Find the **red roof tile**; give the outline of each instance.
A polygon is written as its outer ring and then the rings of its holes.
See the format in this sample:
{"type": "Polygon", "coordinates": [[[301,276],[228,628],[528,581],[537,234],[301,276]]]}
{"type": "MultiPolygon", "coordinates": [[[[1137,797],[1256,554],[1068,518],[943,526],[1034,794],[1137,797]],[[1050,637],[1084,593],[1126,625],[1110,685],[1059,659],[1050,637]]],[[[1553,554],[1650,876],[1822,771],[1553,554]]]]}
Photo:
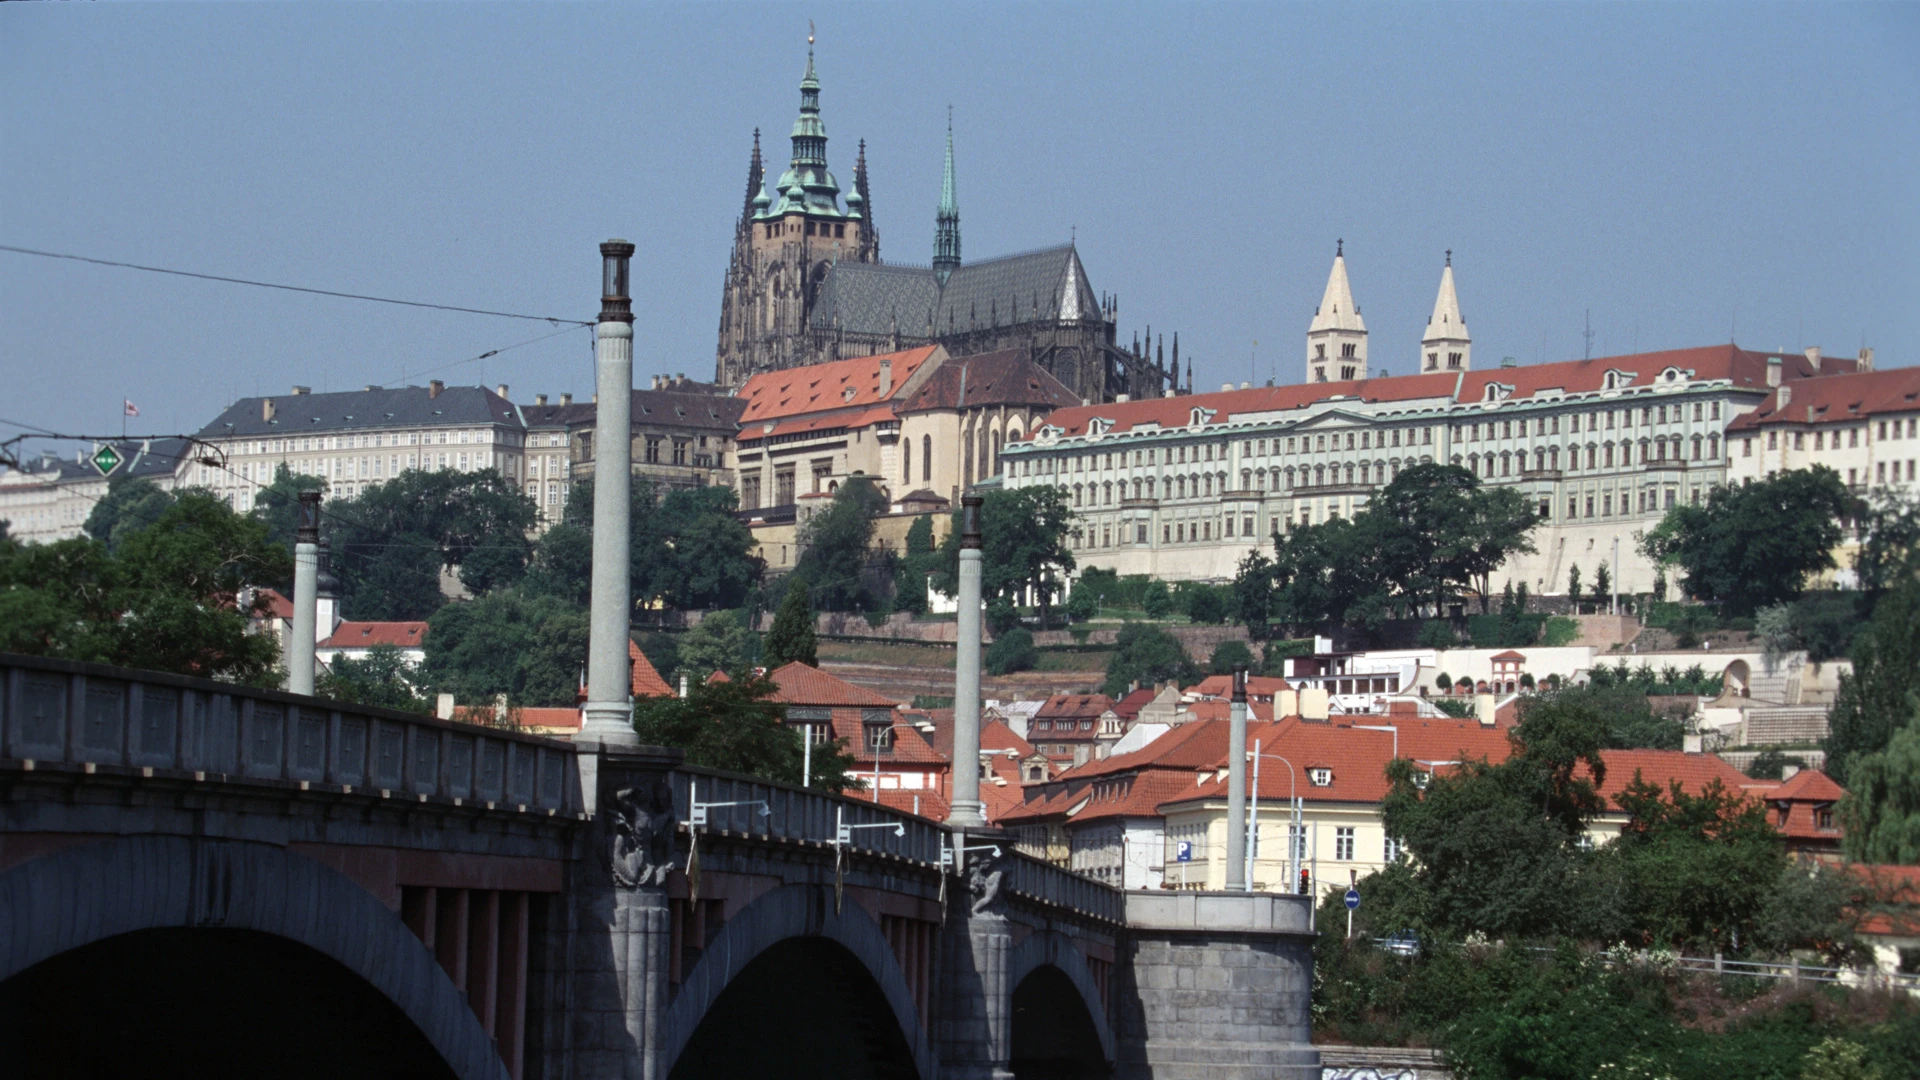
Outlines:
{"type": "Polygon", "coordinates": [[[838,706],[896,708],[899,703],[880,694],[841,679],[798,661],[794,661],[772,671],[769,676],[776,685],[777,691],[772,699],[781,704],[831,707],[838,706]]]}
{"type": "MultiPolygon", "coordinates": [[[[877,801],[882,805],[908,814],[917,813],[920,817],[937,822],[945,821],[950,812],[950,805],[944,795],[932,789],[894,788],[880,788],[877,801]]],[[[872,800],[874,793],[870,791],[856,794],[852,797],[872,800]]]]}
{"type": "Polygon", "coordinates": [[[1787,392],[1787,403],[1782,407],[1780,390],[1776,390],[1755,409],[1735,419],[1728,427],[1728,433],[1784,424],[1801,425],[1857,422],[1871,416],[1920,411],[1920,368],[1908,367],[1854,374],[1850,373],[1793,380],[1780,387],[1787,392]]]}
{"type": "Polygon", "coordinates": [[[258,591],[261,598],[265,601],[264,614],[277,619],[288,620],[293,619],[293,606],[291,600],[276,590],[268,588],[263,588],[258,591]]]}
{"type": "Polygon", "coordinates": [[[1681,751],[1641,750],[1602,750],[1601,757],[1606,766],[1606,777],[1599,791],[1610,807],[1617,810],[1616,797],[1639,775],[1665,791],[1673,781],[1679,781],[1684,792],[1697,796],[1714,780],[1718,780],[1732,793],[1741,794],[1752,781],[1716,755],[1681,751]]]}
{"type": "Polygon", "coordinates": [[[1036,714],[1036,719],[1097,719],[1114,706],[1113,699],[1103,694],[1061,694],[1049,697],[1036,714]]]}
{"type": "Polygon", "coordinates": [[[676,693],[662,678],[636,644],[629,641],[632,693],[634,697],[671,697],[676,693]]]}
{"type": "Polygon", "coordinates": [[[388,645],[403,648],[422,646],[428,626],[426,621],[395,621],[391,622],[341,622],[335,629],[332,635],[317,644],[319,648],[368,648],[379,645],[388,645]]]}
{"type": "Polygon", "coordinates": [[[1114,712],[1124,720],[1132,721],[1136,719],[1141,709],[1152,701],[1158,694],[1157,689],[1143,688],[1130,692],[1113,705],[1114,712]]]}
{"type": "MultiPolygon", "coordinates": [[[[748,379],[737,395],[747,403],[741,418],[743,440],[749,437],[746,427],[804,414],[876,405],[900,393],[911,376],[933,355],[938,346],[925,346],[904,351],[764,372],[748,379]],[[880,362],[890,361],[892,382],[884,396],[881,392],[880,362]]],[[[750,437],[760,437],[757,430],[750,437]]]]}
{"type": "Polygon", "coordinates": [[[1085,435],[1089,421],[1096,418],[1111,422],[1110,432],[1126,431],[1149,423],[1165,429],[1189,427],[1194,408],[1213,412],[1207,424],[1223,424],[1238,415],[1302,408],[1312,404],[1337,399],[1368,402],[1417,400],[1422,398],[1451,399],[1460,376],[1453,374],[1403,376],[1346,382],[1302,384],[1146,399],[1121,403],[1079,406],[1055,410],[1045,424],[1067,436],[1085,435]]]}
{"type": "MultiPolygon", "coordinates": [[[[1211,675],[1185,690],[1186,693],[1223,699],[1230,698],[1232,691],[1232,675],[1211,675]]],[[[1292,688],[1284,678],[1249,674],[1247,682],[1249,697],[1270,699],[1278,692],[1292,688]]]]}

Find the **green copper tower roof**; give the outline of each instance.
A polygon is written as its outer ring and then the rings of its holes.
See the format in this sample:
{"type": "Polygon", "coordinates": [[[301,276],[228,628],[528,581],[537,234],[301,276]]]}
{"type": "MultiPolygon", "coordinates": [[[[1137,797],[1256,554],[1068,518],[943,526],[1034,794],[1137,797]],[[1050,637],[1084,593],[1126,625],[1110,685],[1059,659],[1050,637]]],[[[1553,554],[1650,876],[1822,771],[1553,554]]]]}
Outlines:
{"type": "Polygon", "coordinates": [[[820,115],[819,93],[820,87],[814,64],[813,35],[810,30],[807,64],[800,86],[801,95],[800,108],[791,133],[792,155],[789,167],[776,183],[770,206],[756,213],[756,219],[773,218],[796,212],[835,218],[846,217],[839,205],[840,190],[836,179],[827,168],[827,133],[820,115]]]}
{"type": "Polygon", "coordinates": [[[953,143],[952,116],[950,106],[941,197],[936,213],[936,236],[932,267],[943,283],[961,264],[960,218],[957,203],[953,143]]]}

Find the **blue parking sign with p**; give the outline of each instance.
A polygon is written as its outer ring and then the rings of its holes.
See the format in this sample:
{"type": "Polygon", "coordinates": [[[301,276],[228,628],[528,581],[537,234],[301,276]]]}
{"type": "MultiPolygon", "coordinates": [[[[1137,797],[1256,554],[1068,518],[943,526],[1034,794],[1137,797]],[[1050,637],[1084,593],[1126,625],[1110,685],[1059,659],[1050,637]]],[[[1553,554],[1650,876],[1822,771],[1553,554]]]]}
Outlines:
{"type": "Polygon", "coordinates": [[[1191,861],[1192,857],[1192,842],[1188,841],[1178,841],[1176,844],[1176,861],[1181,862],[1191,861]]]}

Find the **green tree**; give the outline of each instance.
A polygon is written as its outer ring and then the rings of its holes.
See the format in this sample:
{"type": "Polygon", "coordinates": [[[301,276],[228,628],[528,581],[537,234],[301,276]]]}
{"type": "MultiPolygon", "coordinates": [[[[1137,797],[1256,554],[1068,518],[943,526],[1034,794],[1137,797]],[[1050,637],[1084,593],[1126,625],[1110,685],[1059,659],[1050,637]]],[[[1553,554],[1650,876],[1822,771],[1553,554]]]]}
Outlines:
{"type": "Polygon", "coordinates": [[[1023,627],[1016,627],[995,638],[985,655],[985,665],[991,674],[1002,675],[1031,669],[1037,664],[1037,654],[1032,633],[1023,627]]]}
{"type": "Polygon", "coordinates": [[[277,465],[271,482],[255,492],[250,516],[266,525],[269,539],[291,551],[295,545],[299,523],[298,494],[303,491],[318,491],[324,495],[328,489],[328,482],[320,476],[293,472],[284,462],[277,465]]]}
{"type": "Polygon", "coordinates": [[[1165,582],[1157,579],[1147,581],[1142,594],[1142,607],[1145,614],[1151,619],[1163,619],[1173,610],[1172,596],[1165,582]]]}
{"type": "Polygon", "coordinates": [[[1920,699],[1920,577],[1907,576],[1885,592],[1875,606],[1870,623],[1862,630],[1853,647],[1853,671],[1841,676],[1839,689],[1829,716],[1829,734],[1824,743],[1827,773],[1845,784],[1855,757],[1884,748],[1897,730],[1908,724],[1920,699]]]}
{"type": "Polygon", "coordinates": [[[547,529],[536,542],[531,563],[521,588],[530,594],[552,596],[577,606],[591,606],[592,533],[574,520],[564,518],[547,529]]]}
{"type": "Polygon", "coordinates": [[[1764,805],[1713,780],[1697,796],[1686,793],[1676,780],[1666,792],[1637,775],[1614,800],[1630,817],[1621,834],[1603,853],[1623,887],[1617,892],[1620,916],[1644,944],[1729,950],[1752,940],[1789,859],[1781,836],[1766,822],[1764,805]]]}
{"type": "Polygon", "coordinates": [[[1865,862],[1911,864],[1920,863],[1920,725],[1911,715],[1908,724],[1893,734],[1883,749],[1853,756],[1848,773],[1848,794],[1837,809],[1843,826],[1845,850],[1850,858],[1865,862]]]}
{"type": "Polygon", "coordinates": [[[1234,596],[1234,616],[1240,624],[1246,626],[1251,637],[1262,641],[1268,636],[1274,610],[1274,561],[1262,552],[1255,550],[1247,553],[1238,565],[1232,588],[1234,596]]]}
{"type": "MultiPolygon", "coordinates": [[[[1052,597],[1060,591],[1060,582],[1071,578],[1077,565],[1067,541],[1074,515],[1061,489],[1049,485],[987,491],[981,509],[984,598],[1005,597],[1010,601],[1023,591],[1032,593],[1044,623],[1050,616],[1052,597]]],[[[961,515],[957,512],[940,551],[944,570],[939,586],[953,596],[957,581],[961,515]]]]}
{"type": "Polygon", "coordinates": [[[316,681],[316,694],[343,702],[424,714],[431,713],[430,703],[415,691],[412,669],[398,648],[390,645],[378,645],[370,649],[363,660],[337,655],[316,681]]]}
{"type": "Polygon", "coordinates": [[[865,611],[877,601],[866,580],[868,567],[875,557],[873,542],[876,517],[886,512],[887,498],[870,479],[856,474],[842,483],[825,509],[818,511],[800,530],[798,540],[801,552],[794,572],[812,583],[813,599],[822,611],[865,611]]]}
{"type": "Polygon", "coordinates": [[[83,527],[85,534],[105,544],[111,553],[127,535],[154,524],[175,501],[173,494],[158,487],[152,480],[122,475],[109,478],[107,494],[93,506],[83,527]]]}
{"type": "Polygon", "coordinates": [[[1112,697],[1121,697],[1135,686],[1145,686],[1172,681],[1184,687],[1199,679],[1199,671],[1177,638],[1164,630],[1147,624],[1127,622],[1117,635],[1116,649],[1107,666],[1103,692],[1112,697]]]}
{"type": "Polygon", "coordinates": [[[928,607],[927,592],[927,577],[939,567],[933,536],[933,518],[929,515],[920,515],[909,527],[904,544],[904,554],[896,566],[894,605],[896,609],[924,615],[928,607]]]}
{"type": "Polygon", "coordinates": [[[586,611],[551,597],[526,595],[516,590],[499,590],[465,602],[446,604],[431,616],[424,644],[425,659],[418,680],[437,692],[451,693],[464,704],[490,703],[505,694],[510,706],[553,707],[574,704],[588,652],[588,619],[586,611]]]}
{"type": "Polygon", "coordinates": [[[985,623],[988,630],[993,636],[998,637],[1008,633],[1021,626],[1021,620],[1018,610],[1006,596],[995,596],[987,603],[985,611],[985,623]]]}
{"type": "Polygon", "coordinates": [[[1458,637],[1450,623],[1444,619],[1430,619],[1423,622],[1416,641],[1421,647],[1443,650],[1455,647],[1458,642],[1458,637]]]}
{"type": "Polygon", "coordinates": [[[1217,625],[1225,622],[1229,615],[1229,605],[1221,590],[1209,585],[1196,584],[1184,589],[1186,611],[1190,620],[1198,624],[1217,625]]]}
{"type": "Polygon", "coordinates": [[[1901,489],[1882,486],[1874,490],[1855,521],[1862,541],[1854,566],[1859,585],[1869,599],[1876,599],[1885,591],[1920,570],[1915,564],[1915,552],[1920,550],[1920,499],[1901,489]]]}
{"type": "Polygon", "coordinates": [[[435,471],[412,470],[384,483],[372,485],[355,497],[329,503],[323,534],[330,540],[334,567],[344,587],[343,608],[348,617],[359,619],[425,619],[443,601],[438,588],[440,571],[456,572],[464,587],[477,594],[520,581],[532,553],[531,531],[538,515],[533,502],[493,468],[472,472],[443,469],[435,471]],[[429,572],[428,552],[434,561],[429,572]]]}
{"type": "Polygon", "coordinates": [[[1256,667],[1252,651],[1246,643],[1230,639],[1217,644],[1208,661],[1208,673],[1214,675],[1231,674],[1237,666],[1244,666],[1251,670],[1256,667]]]}
{"type": "Polygon", "coordinates": [[[1068,617],[1075,622],[1085,622],[1094,619],[1099,609],[1099,600],[1091,591],[1083,587],[1073,591],[1069,599],[1067,610],[1068,617]]]}
{"type": "Polygon", "coordinates": [[[796,574],[789,581],[787,590],[763,643],[763,662],[769,671],[794,661],[817,667],[817,641],[807,582],[796,574]]]}
{"type": "Polygon", "coordinates": [[[1819,465],[1809,469],[1780,472],[1766,479],[1712,488],[1704,505],[1677,504],[1641,542],[1645,553],[1660,563],[1685,569],[1684,591],[1691,597],[1719,602],[1731,614],[1746,616],[1762,607],[1796,598],[1809,574],[1836,566],[1831,553],[1842,537],[1841,519],[1852,516],[1859,503],[1832,469],[1819,465]]]}
{"type": "Polygon", "coordinates": [[[1581,596],[1582,577],[1578,563],[1569,566],[1568,581],[1568,596],[1575,613],[1578,613],[1581,596]]]}
{"type": "Polygon", "coordinates": [[[223,501],[203,491],[186,490],[147,527],[121,531],[115,549],[88,538],[29,546],[10,539],[0,542],[0,650],[276,686],[278,650],[271,637],[251,632],[248,618],[263,609],[265,600],[252,590],[284,580],[292,568],[288,551],[268,539],[263,524],[235,514],[223,501]]]}
{"type": "Polygon", "coordinates": [[[1777,748],[1771,747],[1763,750],[1753,758],[1745,771],[1749,778],[1778,781],[1783,779],[1786,766],[1791,765],[1801,769],[1806,767],[1806,759],[1797,755],[1790,755],[1777,748]]]}
{"type": "Polygon", "coordinates": [[[1606,562],[1602,561],[1596,569],[1592,591],[1593,602],[1598,606],[1607,604],[1610,598],[1612,587],[1611,573],[1606,562]]]}
{"type": "MultiPolygon", "coordinates": [[[[711,683],[695,682],[686,697],[646,698],[635,702],[634,727],[643,744],[675,747],[684,751],[689,765],[743,773],[782,783],[799,784],[803,778],[803,747],[799,730],[784,723],[782,707],[771,700],[776,688],[766,677],[746,677],[711,683]]],[[[843,739],[827,744],[815,744],[811,754],[812,786],[837,793],[861,785],[851,774],[856,760],[846,752],[843,739]]]]}
{"type": "Polygon", "coordinates": [[[657,528],[668,550],[665,560],[671,570],[652,595],[673,609],[686,611],[739,606],[759,579],[765,566],[753,553],[757,544],[747,526],[736,517],[737,497],[731,488],[717,485],[671,490],[656,508],[657,528]]]}
{"type": "Polygon", "coordinates": [[[1867,1048],[1860,1043],[1830,1035],[1807,1052],[1799,1075],[1801,1080],[1880,1080],[1884,1075],[1878,1067],[1869,1060],[1867,1048]]]}
{"type": "Polygon", "coordinates": [[[752,635],[732,610],[720,610],[707,615],[681,638],[678,644],[678,667],[694,680],[703,680],[717,670],[735,674],[745,669],[752,647],[752,635]]]}

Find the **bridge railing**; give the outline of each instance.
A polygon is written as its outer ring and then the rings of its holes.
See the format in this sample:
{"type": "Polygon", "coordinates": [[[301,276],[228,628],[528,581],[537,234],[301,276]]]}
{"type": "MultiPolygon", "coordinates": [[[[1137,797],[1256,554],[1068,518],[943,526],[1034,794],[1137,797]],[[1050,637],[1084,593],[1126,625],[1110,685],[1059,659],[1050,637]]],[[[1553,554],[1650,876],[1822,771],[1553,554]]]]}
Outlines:
{"type": "Polygon", "coordinates": [[[1010,852],[1004,867],[1005,876],[1002,887],[1017,896],[1050,907],[1071,909],[1087,916],[1117,924],[1125,921],[1125,895],[1122,890],[1020,852],[1010,852]]]}
{"type": "Polygon", "coordinates": [[[120,769],[193,778],[319,786],[417,801],[440,800],[504,810],[573,814],[581,807],[573,745],[541,737],[318,698],[153,672],[0,653],[0,759],[92,769],[120,769]]]}
{"type": "Polygon", "coordinates": [[[832,845],[840,820],[851,826],[900,825],[903,835],[890,828],[851,828],[848,846],[854,850],[879,853],[937,867],[944,830],[937,823],[853,796],[842,796],[716,770],[684,766],[673,773],[675,812],[680,822],[692,822],[694,798],[708,806],[704,830],[735,835],[755,836],[832,845]]]}

